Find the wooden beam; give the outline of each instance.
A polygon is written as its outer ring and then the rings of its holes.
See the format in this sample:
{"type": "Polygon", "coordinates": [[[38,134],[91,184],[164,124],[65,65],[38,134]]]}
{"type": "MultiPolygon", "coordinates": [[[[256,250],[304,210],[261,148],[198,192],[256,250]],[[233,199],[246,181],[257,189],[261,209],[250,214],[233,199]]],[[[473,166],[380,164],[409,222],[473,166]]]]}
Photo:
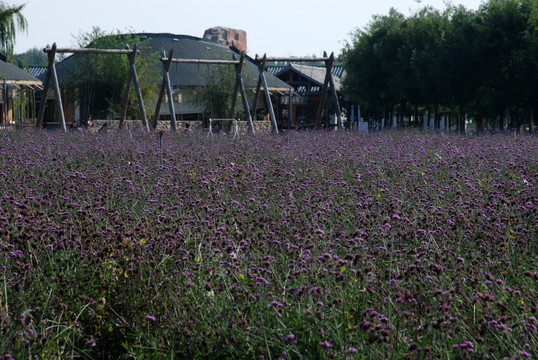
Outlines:
{"type": "Polygon", "coordinates": [[[142,118],[143,127],[148,131],[150,130],[148,126],[146,113],[139,83],[136,71],[135,62],[137,51],[139,46],[135,44],[133,51],[130,55],[128,55],[130,66],[130,70],[135,88],[138,100],[140,113],[142,118]]]}
{"type": "MultiPolygon", "coordinates": [[[[152,122],[152,128],[156,130],[159,114],[160,114],[160,110],[164,96],[165,89],[166,85],[166,81],[165,77],[166,73],[166,69],[167,63],[163,63],[163,77],[160,88],[158,99],[156,104],[154,116],[152,122]]],[[[166,53],[163,49],[162,53],[164,58],[166,55],[166,53]]],[[[173,47],[171,51],[172,53],[173,51],[173,47]]]]}
{"type": "Polygon", "coordinates": [[[67,132],[66,124],[65,123],[65,118],[62,103],[61,93],[58,79],[55,65],[53,63],[52,68],[52,73],[51,75],[54,88],[55,92],[56,104],[57,110],[57,114],[59,118],[61,127],[64,132],[67,132]]]}
{"type": "MultiPolygon", "coordinates": [[[[334,53],[330,53],[332,54],[326,62],[326,74],[323,85],[321,97],[317,113],[316,120],[316,128],[320,129],[321,125],[322,117],[327,95],[330,76],[332,70],[332,66],[334,61],[334,53]]],[[[326,55],[326,53],[323,54],[326,55]]]]}
{"type": "Polygon", "coordinates": [[[5,80],[3,82],[3,88],[2,88],[4,104],[4,128],[7,129],[8,127],[8,95],[7,84],[5,80]]]}
{"type": "MultiPolygon", "coordinates": [[[[259,99],[259,95],[261,88],[261,78],[259,75],[258,78],[257,85],[254,98],[253,100],[252,115],[252,119],[256,120],[257,111],[257,107],[259,99]]],[[[262,64],[258,63],[258,67],[260,67],[260,65],[262,69],[265,69],[266,63],[266,54],[262,59],[261,63],[262,64]]],[[[259,62],[258,58],[256,58],[256,61],[259,62]]]]}
{"type": "Polygon", "coordinates": [[[342,118],[341,111],[335,86],[334,79],[331,72],[329,75],[329,82],[332,96],[336,106],[337,124],[337,128],[339,129],[343,128],[342,118]]]}
{"type": "Polygon", "coordinates": [[[329,58],[325,56],[320,58],[312,57],[267,57],[266,60],[272,62],[320,62],[327,61],[330,59],[329,58]]]}
{"type": "MultiPolygon", "coordinates": [[[[259,74],[259,76],[261,80],[261,83],[264,88],[264,91],[266,102],[268,109],[272,126],[273,133],[278,134],[278,127],[274,111],[272,104],[268,87],[264,72],[264,67],[262,67],[260,63],[258,66],[259,74]]],[[[265,63],[265,54],[264,56],[263,63],[265,63]]]]}
{"type": "MultiPolygon", "coordinates": [[[[107,49],[85,48],[57,48],[54,53],[62,53],[85,54],[120,54],[118,55],[124,54],[128,55],[132,54],[135,50],[125,49],[126,50],[116,49],[107,49]]],[[[47,47],[43,49],[43,52],[48,53],[53,52],[54,44],[53,48],[47,47]]]]}
{"type": "MultiPolygon", "coordinates": [[[[237,83],[238,81],[239,88],[241,95],[246,118],[249,131],[252,135],[255,135],[255,132],[252,119],[249,108],[247,95],[245,89],[243,80],[241,75],[242,65],[235,65],[236,69],[237,83]]],[[[244,57],[243,53],[241,59],[241,64],[243,63],[244,57]]]]}
{"type": "MultiPolygon", "coordinates": [[[[164,93],[170,81],[169,78],[169,72],[171,64],[171,60],[173,55],[173,48],[171,48],[169,57],[167,62],[163,62],[163,77],[158,99],[153,120],[152,128],[156,129],[162,103],[164,97],[164,93]]],[[[175,119],[175,108],[173,104],[170,107],[170,99],[169,103],[171,119],[171,126],[173,131],[177,131],[177,127],[175,119]],[[172,120],[172,114],[173,116],[173,123],[172,120]]],[[[163,49],[163,57],[166,57],[166,53],[163,49]]]]}
{"type": "MultiPolygon", "coordinates": [[[[125,91],[122,103],[122,108],[120,118],[119,129],[123,129],[124,123],[126,119],[126,116],[128,103],[130,91],[133,79],[132,73],[130,70],[129,73],[125,91]]],[[[126,48],[129,49],[129,45],[126,45],[126,48]]]]}
{"type": "MultiPolygon", "coordinates": [[[[177,130],[175,107],[173,98],[172,87],[170,78],[169,73],[170,75],[169,69],[170,71],[171,62],[168,62],[164,64],[166,64],[165,75],[165,82],[168,98],[169,110],[171,118],[171,127],[172,131],[176,132],[177,130]]],[[[170,54],[170,58],[172,57],[173,53],[173,49],[172,47],[170,54]]]]}
{"type": "MultiPolygon", "coordinates": [[[[230,110],[229,114],[229,118],[234,118],[235,109],[238,91],[239,90],[239,86],[240,76],[238,76],[241,72],[244,58],[244,54],[242,54],[239,63],[234,65],[236,73],[236,80],[234,85],[234,89],[232,94],[230,110]]],[[[235,59],[235,54],[234,56],[234,61],[235,59]]]]}
{"type": "Polygon", "coordinates": [[[47,99],[48,89],[50,85],[50,81],[52,72],[52,67],[54,63],[55,54],[56,48],[56,42],[52,46],[51,50],[48,54],[48,64],[46,76],[43,90],[42,90],[40,107],[39,108],[36,121],[36,127],[43,128],[43,119],[46,106],[47,99]]]}
{"type": "MultiPolygon", "coordinates": [[[[218,60],[196,59],[172,59],[173,64],[174,63],[180,63],[201,64],[208,64],[227,65],[234,65],[239,64],[239,60],[218,60]]],[[[163,62],[167,62],[168,58],[164,57],[160,59],[163,62]]]]}

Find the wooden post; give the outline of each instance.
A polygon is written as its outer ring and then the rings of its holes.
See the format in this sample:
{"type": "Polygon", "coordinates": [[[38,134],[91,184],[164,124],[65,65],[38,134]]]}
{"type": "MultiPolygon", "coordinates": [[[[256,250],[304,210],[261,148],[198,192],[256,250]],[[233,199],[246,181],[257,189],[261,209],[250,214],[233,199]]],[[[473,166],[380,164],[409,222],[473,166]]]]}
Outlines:
{"type": "Polygon", "coordinates": [[[239,87],[242,99],[244,109],[248,127],[251,134],[255,136],[255,132],[252,119],[249,108],[247,94],[245,90],[244,83],[241,75],[242,65],[244,59],[244,55],[242,55],[240,64],[236,65],[237,80],[239,87]]]}
{"type": "Polygon", "coordinates": [[[171,126],[173,132],[177,131],[176,115],[175,110],[175,106],[174,104],[171,83],[169,73],[173,52],[173,48],[172,47],[169,57],[169,59],[166,64],[165,75],[165,81],[167,93],[169,100],[169,110],[171,118],[171,126]]]}
{"type": "MultiPolygon", "coordinates": [[[[334,60],[334,53],[331,53],[331,55],[327,61],[325,62],[326,66],[326,75],[324,80],[324,84],[322,90],[320,102],[317,113],[316,120],[316,128],[320,128],[322,119],[323,112],[327,95],[329,80],[332,69],[332,67],[334,60]]],[[[326,53],[324,53],[324,57],[326,57],[326,53]]]]}
{"type": "MultiPolygon", "coordinates": [[[[130,90],[133,78],[132,73],[133,72],[129,71],[128,79],[125,90],[122,104],[122,108],[120,118],[119,129],[123,129],[124,123],[126,119],[127,108],[128,104],[130,90]]],[[[126,45],[126,49],[129,49],[129,45],[126,45]]]]}
{"type": "Polygon", "coordinates": [[[4,109],[4,127],[7,131],[8,127],[8,94],[6,80],[5,78],[3,82],[3,87],[2,92],[3,90],[4,109]]]}
{"type": "Polygon", "coordinates": [[[293,110],[292,99],[292,86],[291,88],[292,81],[292,77],[291,64],[290,66],[290,70],[288,74],[288,83],[290,86],[288,98],[289,99],[288,110],[288,130],[291,130],[292,126],[292,114],[293,110]]]}
{"type": "MultiPolygon", "coordinates": [[[[263,67],[259,65],[259,76],[261,80],[261,83],[264,88],[264,91],[266,102],[268,109],[272,125],[273,133],[278,134],[278,126],[276,120],[276,119],[269,92],[267,83],[264,72],[264,67],[263,67]]],[[[262,62],[265,63],[265,61],[262,62]]],[[[265,59],[265,54],[264,57],[265,59]]]]}
{"type": "MultiPolygon", "coordinates": [[[[259,95],[261,88],[261,78],[259,75],[258,80],[255,95],[254,100],[253,98],[252,117],[255,121],[256,119],[257,105],[258,105],[259,95]]],[[[261,62],[261,66],[264,70],[266,63],[266,54],[264,54],[264,56],[261,62]]],[[[258,67],[260,67],[260,65],[257,58],[256,59],[257,63],[258,61],[258,67]]]]}
{"type": "MultiPolygon", "coordinates": [[[[229,118],[234,118],[235,109],[238,91],[239,90],[239,86],[240,76],[237,75],[241,73],[244,57],[242,53],[240,63],[236,65],[234,65],[236,73],[236,80],[234,85],[234,89],[232,94],[230,111],[229,114],[229,118]]],[[[233,60],[236,60],[235,54],[234,53],[233,60]]]]}
{"type": "Polygon", "coordinates": [[[43,127],[43,120],[47,99],[48,90],[50,83],[52,68],[56,51],[56,43],[54,43],[51,49],[47,47],[43,51],[47,53],[48,57],[48,66],[44,86],[41,96],[41,101],[37,116],[36,123],[36,127],[41,128],[43,127]]]}
{"type": "Polygon", "coordinates": [[[135,62],[138,47],[139,46],[135,44],[133,51],[129,56],[128,54],[130,66],[130,72],[131,72],[139,104],[139,107],[142,119],[143,126],[148,132],[149,130],[146,113],[139,83],[136,71],[135,62]]]}
{"type": "MultiPolygon", "coordinates": [[[[173,47],[170,51],[168,59],[165,63],[163,60],[163,77],[160,89],[158,100],[156,105],[155,112],[152,124],[152,128],[155,129],[157,125],[158,119],[160,112],[160,110],[162,103],[167,82],[166,81],[166,75],[170,68],[173,56],[173,47]]],[[[166,57],[166,53],[163,49],[162,55],[163,53],[163,58],[166,57]]]]}
{"type": "Polygon", "coordinates": [[[330,85],[332,96],[335,102],[336,107],[337,123],[337,128],[339,129],[343,128],[342,120],[341,111],[335,86],[334,79],[331,72],[329,75],[330,77],[329,82],[330,80],[330,85]]]}
{"type": "Polygon", "coordinates": [[[63,131],[67,133],[67,130],[65,122],[65,118],[62,104],[61,93],[55,65],[53,63],[52,68],[52,75],[51,73],[54,88],[55,92],[56,104],[57,110],[57,114],[60,120],[60,124],[63,131]]]}
{"type": "Polygon", "coordinates": [[[289,105],[288,103],[288,130],[291,130],[292,126],[292,113],[293,109],[292,102],[292,90],[290,86],[290,88],[288,96],[289,105]]]}
{"type": "Polygon", "coordinates": [[[25,88],[24,86],[21,90],[20,94],[21,100],[19,106],[19,112],[20,110],[19,119],[19,125],[22,125],[24,121],[24,111],[23,106],[25,95],[25,88]]]}

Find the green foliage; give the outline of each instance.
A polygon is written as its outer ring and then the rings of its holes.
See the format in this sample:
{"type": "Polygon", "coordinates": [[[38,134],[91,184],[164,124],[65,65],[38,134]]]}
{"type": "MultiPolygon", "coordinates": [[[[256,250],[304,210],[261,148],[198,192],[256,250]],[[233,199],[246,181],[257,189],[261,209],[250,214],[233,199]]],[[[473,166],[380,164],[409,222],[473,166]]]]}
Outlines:
{"type": "Polygon", "coordinates": [[[202,89],[202,96],[204,100],[202,102],[204,108],[204,112],[212,118],[227,118],[229,115],[229,110],[231,106],[231,99],[235,82],[235,71],[232,66],[229,65],[225,66],[214,66],[211,70],[211,74],[208,85],[202,89]]]}
{"type": "MultiPolygon", "coordinates": [[[[89,112],[96,118],[109,119],[120,115],[122,102],[129,75],[130,67],[127,55],[77,54],[64,60],[63,65],[65,73],[62,79],[62,86],[67,88],[76,89],[74,97],[79,101],[82,117],[89,112]]],[[[158,80],[159,76],[158,69],[155,65],[157,54],[152,51],[147,39],[143,39],[135,34],[122,35],[118,32],[108,34],[95,26],[91,32],[79,34],[76,40],[79,46],[103,49],[124,49],[128,44],[132,49],[136,43],[140,51],[136,58],[136,70],[145,104],[155,102],[151,100],[156,98],[158,80]]],[[[129,117],[140,118],[138,103],[133,85],[131,87],[127,113],[129,117]]]]}
{"type": "MultiPolygon", "coordinates": [[[[234,114],[230,114],[232,102],[232,97],[236,80],[236,71],[232,65],[211,65],[208,72],[207,85],[199,88],[193,91],[200,91],[199,97],[192,97],[194,103],[200,105],[205,117],[210,118],[227,118],[231,115],[233,118],[246,120],[240,92],[238,90],[234,114]]],[[[242,75],[243,79],[249,77],[243,69],[242,75]]],[[[246,96],[250,95],[255,96],[248,91],[246,96]]],[[[249,97],[249,101],[253,100],[249,97]]]]}
{"type": "Polygon", "coordinates": [[[26,20],[22,14],[25,4],[16,6],[10,6],[1,0],[0,5],[0,51],[4,53],[9,57],[12,56],[16,38],[16,34],[19,30],[23,32],[27,30],[27,24],[26,20]]]}
{"type": "Polygon", "coordinates": [[[439,109],[446,113],[458,114],[465,113],[493,120],[509,115],[515,118],[520,114],[527,114],[538,109],[538,103],[536,99],[538,64],[537,58],[538,28],[538,13],[536,1],[491,0],[483,4],[478,11],[470,11],[461,6],[449,5],[443,13],[428,6],[407,18],[393,9],[385,16],[376,16],[365,29],[356,31],[343,51],[342,59],[347,72],[344,87],[349,97],[361,105],[366,116],[373,117],[398,109],[403,112],[409,104],[415,109],[439,109]]]}
{"type": "Polygon", "coordinates": [[[18,66],[22,68],[32,66],[46,66],[48,63],[47,55],[40,49],[35,47],[21,54],[14,55],[14,59],[18,64],[18,66]]]}

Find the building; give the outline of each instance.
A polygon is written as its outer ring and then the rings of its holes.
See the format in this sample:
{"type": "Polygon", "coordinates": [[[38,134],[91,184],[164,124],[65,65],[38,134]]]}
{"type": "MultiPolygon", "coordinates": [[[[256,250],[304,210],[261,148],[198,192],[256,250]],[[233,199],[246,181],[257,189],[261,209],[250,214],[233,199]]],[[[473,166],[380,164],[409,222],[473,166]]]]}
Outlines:
{"type": "MultiPolygon", "coordinates": [[[[323,66],[313,66],[290,63],[289,65],[268,66],[267,71],[286,83],[292,87],[293,91],[290,96],[282,96],[278,107],[279,113],[278,117],[281,123],[280,127],[288,127],[309,128],[314,127],[320,102],[327,69],[323,66]],[[290,107],[290,98],[292,106],[290,107]]],[[[334,103],[327,100],[325,103],[326,108],[324,112],[323,126],[335,125],[335,117],[336,111],[334,103]]],[[[341,90],[342,79],[345,75],[344,67],[337,65],[333,65],[331,71],[334,81],[335,89],[338,95],[341,90]]]]}
{"type": "Polygon", "coordinates": [[[0,56],[0,125],[4,126],[9,125],[27,125],[35,123],[35,93],[42,88],[42,82],[31,74],[6,61],[6,57],[0,56]]]}

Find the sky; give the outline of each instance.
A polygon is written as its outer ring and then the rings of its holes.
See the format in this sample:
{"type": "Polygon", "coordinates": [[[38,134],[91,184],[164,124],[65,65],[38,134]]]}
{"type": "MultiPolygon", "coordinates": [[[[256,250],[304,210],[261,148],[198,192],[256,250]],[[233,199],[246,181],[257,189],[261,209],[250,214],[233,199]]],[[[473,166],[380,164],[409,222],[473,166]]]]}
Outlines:
{"type": "MultiPolygon", "coordinates": [[[[273,0],[269,1],[249,0],[64,0],[3,0],[10,5],[26,4],[23,13],[28,23],[28,33],[17,33],[15,53],[21,53],[36,47],[40,49],[55,42],[58,47],[76,47],[76,37],[83,33],[88,33],[96,26],[107,32],[139,32],[180,34],[201,37],[206,29],[216,26],[245,30],[247,34],[247,54],[253,57],[257,54],[261,55],[285,57],[290,56],[322,56],[323,52],[339,54],[355,29],[363,29],[371,22],[374,15],[387,15],[391,6],[408,17],[428,4],[441,11],[447,7],[444,0],[273,0]]],[[[453,5],[463,5],[468,9],[477,10],[483,0],[452,0],[453,5]]]]}

